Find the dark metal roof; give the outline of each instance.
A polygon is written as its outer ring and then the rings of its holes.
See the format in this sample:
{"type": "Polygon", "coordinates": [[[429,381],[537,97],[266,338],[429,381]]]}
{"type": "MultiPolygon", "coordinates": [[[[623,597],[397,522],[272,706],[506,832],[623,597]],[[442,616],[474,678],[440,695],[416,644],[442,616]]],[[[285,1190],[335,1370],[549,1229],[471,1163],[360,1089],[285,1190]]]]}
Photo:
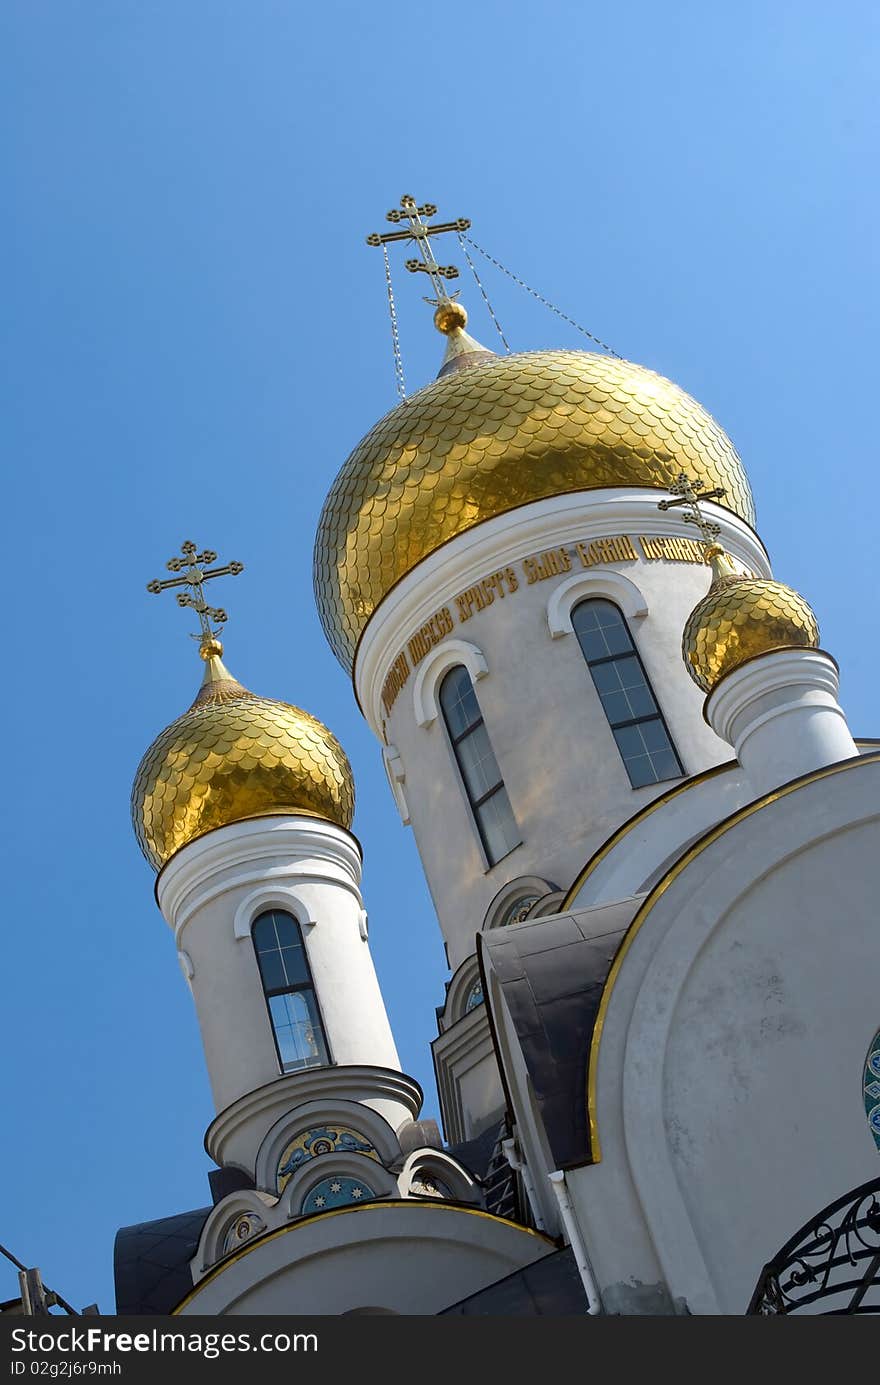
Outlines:
{"type": "Polygon", "coordinates": [[[504,1121],[494,1123],[479,1135],[470,1140],[447,1146],[445,1152],[462,1164],[475,1179],[482,1180],[487,1173],[498,1138],[504,1124],[504,1121]]]}
{"type": "Polygon", "coordinates": [[[195,1254],[201,1232],[211,1207],[196,1210],[120,1229],[117,1233],[113,1255],[118,1315],[139,1315],[168,1314],[193,1287],[189,1263],[195,1254]]]}
{"type": "MultiPolygon", "coordinates": [[[[493,970],[518,1037],[556,1166],[566,1168],[590,1161],[587,1125],[587,1068],[592,1034],[604,986],[617,947],[640,901],[632,899],[594,909],[580,920],[570,915],[542,917],[478,936],[478,950],[485,984],[487,971],[493,970]]],[[[491,991],[486,985],[487,1002],[491,991]]]]}
{"type": "Polygon", "coordinates": [[[582,1315],[587,1313],[587,1300],[571,1248],[566,1247],[514,1273],[442,1311],[440,1315],[485,1316],[527,1316],[538,1315],[553,1316],[582,1315]]]}

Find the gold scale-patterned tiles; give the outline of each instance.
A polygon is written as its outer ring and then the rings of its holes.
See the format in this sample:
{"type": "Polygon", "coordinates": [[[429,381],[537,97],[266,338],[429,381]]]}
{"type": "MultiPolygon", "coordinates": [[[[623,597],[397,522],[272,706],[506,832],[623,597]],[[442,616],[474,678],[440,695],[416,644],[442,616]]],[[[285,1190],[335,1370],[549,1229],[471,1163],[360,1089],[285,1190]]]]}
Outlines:
{"type": "Polygon", "coordinates": [[[214,828],[257,816],[297,813],[321,817],[350,828],[354,809],[353,775],[344,751],[330,731],[308,713],[291,705],[255,696],[227,676],[204,687],[192,707],[158,736],[139,763],[132,792],[132,819],[139,844],[152,865],[159,870],[176,850],[214,828]]]}
{"type": "Polygon", "coordinates": [[[333,485],[321,515],[315,549],[315,589],[319,613],[327,638],[341,662],[350,670],[357,642],[375,608],[396,582],[445,541],[487,519],[533,501],[573,491],[627,485],[668,488],[682,470],[698,484],[725,487],[724,504],[752,525],[755,513],[747,479],[734,446],[708,413],[676,385],[642,366],[587,352],[551,351],[490,358],[432,383],[384,417],[350,455],[333,485]]]}
{"type": "Polygon", "coordinates": [[[721,578],[694,609],[686,622],[682,643],[683,658],[693,679],[705,692],[710,692],[724,676],[750,659],[777,649],[792,648],[818,648],[819,632],[813,610],[798,593],[771,579],[721,578]]]}

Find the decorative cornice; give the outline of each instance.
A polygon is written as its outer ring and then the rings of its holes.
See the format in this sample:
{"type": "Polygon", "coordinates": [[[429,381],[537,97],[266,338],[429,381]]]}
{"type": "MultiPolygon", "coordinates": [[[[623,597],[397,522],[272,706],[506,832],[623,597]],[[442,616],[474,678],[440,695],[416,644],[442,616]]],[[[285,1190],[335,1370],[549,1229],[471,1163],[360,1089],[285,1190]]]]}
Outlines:
{"type": "MultiPolygon", "coordinates": [[[[692,533],[674,511],[658,514],[656,490],[624,487],[560,495],[524,505],[476,525],[441,545],[390,589],[364,629],[355,654],[353,684],[358,703],[376,735],[382,740],[381,688],[405,638],[429,619],[433,612],[491,571],[551,546],[606,537],[627,529],[692,539],[692,533]]],[[[711,504],[706,507],[722,526],[725,543],[732,555],[762,576],[770,576],[769,559],[756,533],[733,513],[711,504]]]]}
{"type": "Polygon", "coordinates": [[[157,902],[165,918],[174,929],[178,940],[193,913],[217,897],[243,885],[295,878],[300,883],[310,879],[346,887],[362,903],[359,887],[362,859],[358,841],[347,831],[325,820],[290,815],[250,820],[228,825],[188,844],[170,860],[156,881],[157,902]],[[326,862],[327,871],[318,868],[326,862]]]}
{"type": "Polygon", "coordinates": [[[648,614],[648,603],[642,591],[630,577],[611,569],[600,571],[585,571],[572,575],[554,588],[547,605],[547,622],[551,636],[555,639],[573,633],[571,614],[574,607],[582,598],[607,597],[618,605],[628,620],[644,617],[648,614]]]}
{"type": "MultiPolygon", "coordinates": [[[[750,706],[768,694],[787,691],[799,699],[806,691],[814,691],[820,694],[824,704],[836,703],[839,690],[839,668],[833,656],[820,649],[786,647],[775,650],[768,650],[745,661],[724,675],[704,700],[704,719],[727,744],[735,744],[737,736],[733,725],[738,718],[748,714],[750,706]]],[[[773,710],[780,713],[790,706],[790,702],[773,710]]]]}
{"type": "Polygon", "coordinates": [[[416,1119],[422,1104],[424,1094],[416,1081],[400,1071],[370,1066],[342,1065],[309,1069],[298,1073],[288,1074],[245,1094],[217,1115],[206,1130],[205,1150],[218,1166],[223,1166],[225,1149],[231,1139],[255,1117],[264,1114],[269,1118],[268,1130],[281,1115],[311,1101],[341,1098],[362,1101],[367,1104],[372,1100],[389,1100],[400,1104],[411,1112],[411,1119],[416,1119]]]}

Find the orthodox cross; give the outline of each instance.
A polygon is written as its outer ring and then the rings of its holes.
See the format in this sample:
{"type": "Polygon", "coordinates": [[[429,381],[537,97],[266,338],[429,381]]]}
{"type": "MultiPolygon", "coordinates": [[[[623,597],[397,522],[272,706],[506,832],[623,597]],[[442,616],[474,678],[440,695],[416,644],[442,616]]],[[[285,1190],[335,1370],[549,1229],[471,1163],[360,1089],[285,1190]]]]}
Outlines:
{"type": "Polygon", "coordinates": [[[182,587],[189,589],[177,593],[177,605],[194,609],[198,615],[201,629],[200,635],[191,637],[198,639],[202,647],[214,640],[219,632],[212,629],[211,620],[221,625],[227,621],[226,610],[209,606],[206,602],[203,586],[206,581],[225,575],[237,575],[245,569],[241,562],[232,562],[223,566],[213,568],[208,566],[217,560],[217,553],[208,549],[198,552],[195,544],[187,540],[181,547],[182,557],[173,557],[166,564],[168,570],[182,575],[164,580],[153,580],[147,586],[147,591],[157,594],[169,588],[182,587]]]}
{"type": "Polygon", "coordinates": [[[700,501],[719,498],[725,495],[725,489],[721,487],[709,490],[697,490],[683,471],[669,488],[675,499],[658,502],[658,509],[665,511],[678,506],[688,506],[690,512],[683,515],[684,521],[696,525],[700,530],[704,542],[708,548],[716,543],[722,528],[717,522],[707,519],[700,510],[700,501]]]}
{"type": "Polygon", "coordinates": [[[470,220],[463,218],[429,226],[424,219],[437,215],[437,206],[429,203],[418,206],[414,198],[405,194],[401,199],[400,209],[393,209],[387,213],[386,219],[393,223],[407,222],[407,229],[382,234],[374,233],[367,237],[367,243],[372,246],[383,246],[391,242],[402,241],[413,241],[422,259],[412,258],[405,261],[405,268],[412,273],[423,272],[429,275],[438,302],[451,301],[443,281],[458,278],[459,270],[453,265],[439,265],[434,256],[430,238],[447,232],[463,232],[471,226],[470,220]]]}

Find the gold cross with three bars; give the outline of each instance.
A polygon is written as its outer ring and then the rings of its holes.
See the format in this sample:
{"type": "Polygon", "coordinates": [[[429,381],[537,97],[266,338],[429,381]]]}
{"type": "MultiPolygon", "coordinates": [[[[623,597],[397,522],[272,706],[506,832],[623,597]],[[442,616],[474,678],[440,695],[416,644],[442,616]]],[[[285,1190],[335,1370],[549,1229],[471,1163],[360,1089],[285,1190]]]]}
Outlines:
{"type": "Polygon", "coordinates": [[[201,647],[215,639],[219,632],[212,629],[211,620],[221,625],[228,619],[225,609],[211,607],[206,602],[203,587],[205,582],[224,575],[238,575],[245,569],[241,562],[231,562],[222,566],[213,568],[206,566],[217,561],[217,553],[208,549],[198,552],[195,544],[187,540],[181,547],[182,557],[173,557],[166,564],[168,570],[182,575],[163,580],[156,579],[147,584],[147,591],[157,594],[170,588],[184,587],[189,590],[177,593],[177,605],[194,609],[199,617],[200,634],[191,637],[199,639],[201,647]]]}
{"type": "Polygon", "coordinates": [[[683,520],[697,526],[707,547],[715,544],[721,532],[721,525],[704,517],[700,509],[699,501],[723,497],[726,493],[723,487],[707,490],[697,490],[686,474],[682,472],[668,489],[676,499],[659,501],[658,509],[665,511],[678,506],[687,506],[691,511],[683,515],[683,520]]]}
{"type": "Polygon", "coordinates": [[[434,257],[430,238],[448,232],[464,232],[471,226],[470,220],[463,218],[429,226],[424,219],[436,216],[438,208],[429,202],[418,206],[414,198],[405,194],[401,199],[400,209],[393,209],[387,213],[386,219],[395,224],[404,221],[408,223],[407,229],[383,234],[373,233],[366,238],[369,246],[381,246],[398,241],[414,241],[422,259],[411,258],[405,261],[405,268],[412,273],[423,272],[428,273],[439,302],[449,299],[443,280],[458,278],[459,270],[453,265],[440,266],[434,257]]]}

